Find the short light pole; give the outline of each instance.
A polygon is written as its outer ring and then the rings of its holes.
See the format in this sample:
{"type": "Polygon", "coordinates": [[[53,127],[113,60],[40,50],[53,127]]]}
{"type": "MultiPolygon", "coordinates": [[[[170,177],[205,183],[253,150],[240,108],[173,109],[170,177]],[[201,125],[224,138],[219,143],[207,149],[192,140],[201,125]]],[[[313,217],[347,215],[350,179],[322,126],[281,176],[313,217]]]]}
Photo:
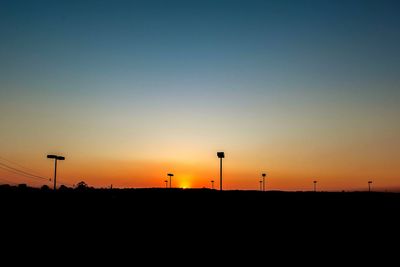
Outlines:
{"type": "Polygon", "coordinates": [[[60,160],[65,160],[65,157],[56,155],[47,155],[47,158],[52,159],[54,159],[55,164],[54,173],[54,190],[56,190],[56,185],[57,169],[57,161],[60,160]]]}
{"type": "Polygon", "coordinates": [[[314,187],[314,192],[316,192],[316,187],[317,181],[313,181],[314,187]]]}
{"type": "Polygon", "coordinates": [[[372,181],[368,181],[368,191],[371,192],[371,187],[372,181]]]}
{"type": "Polygon", "coordinates": [[[224,152],[217,152],[217,156],[220,160],[220,191],[224,190],[223,189],[222,182],[222,159],[225,157],[224,152]]]}
{"type": "Polygon", "coordinates": [[[213,190],[214,188],[214,180],[211,180],[212,188],[213,190]]]}
{"type": "Polygon", "coordinates": [[[260,191],[263,191],[262,184],[263,186],[263,181],[261,180],[259,181],[260,185],[260,191]]]}
{"type": "Polygon", "coordinates": [[[171,173],[166,174],[169,176],[169,188],[172,188],[172,184],[171,177],[172,177],[175,175],[171,173]]]}
{"type": "Polygon", "coordinates": [[[165,182],[166,188],[168,188],[168,180],[163,181],[165,182]]]}
{"type": "Polygon", "coordinates": [[[266,173],[262,173],[262,177],[263,191],[265,191],[265,181],[266,173]]]}

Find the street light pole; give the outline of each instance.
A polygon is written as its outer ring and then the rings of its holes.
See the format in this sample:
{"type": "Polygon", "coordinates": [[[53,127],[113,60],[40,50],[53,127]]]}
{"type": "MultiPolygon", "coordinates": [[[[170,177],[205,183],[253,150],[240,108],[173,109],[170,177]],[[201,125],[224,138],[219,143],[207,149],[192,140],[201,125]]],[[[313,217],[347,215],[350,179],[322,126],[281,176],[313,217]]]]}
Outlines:
{"type": "Polygon", "coordinates": [[[214,188],[214,180],[211,181],[212,187],[213,190],[214,188]]]}
{"type": "Polygon", "coordinates": [[[56,190],[56,183],[57,169],[57,158],[55,158],[54,163],[55,161],[54,174],[54,190],[56,190]]]}
{"type": "Polygon", "coordinates": [[[265,191],[265,181],[266,173],[262,173],[262,175],[263,181],[262,179],[263,187],[263,191],[265,191]]]}
{"type": "Polygon", "coordinates": [[[260,185],[260,191],[263,191],[262,185],[263,187],[263,181],[261,180],[259,181],[260,185]]]}
{"type": "Polygon", "coordinates": [[[224,152],[217,152],[217,156],[220,160],[220,191],[224,190],[223,189],[222,182],[222,159],[225,157],[224,152]]]}
{"type": "Polygon", "coordinates": [[[317,181],[313,181],[314,187],[314,192],[316,192],[316,187],[317,181]]]}
{"type": "Polygon", "coordinates": [[[166,174],[169,176],[169,187],[172,188],[172,182],[171,177],[175,175],[171,173],[166,174]]]}
{"type": "Polygon", "coordinates": [[[368,191],[371,192],[371,187],[372,181],[368,181],[368,191]]]}
{"type": "Polygon", "coordinates": [[[55,164],[54,173],[54,190],[56,190],[56,186],[57,170],[57,161],[60,160],[65,160],[65,157],[56,155],[47,155],[47,158],[52,159],[54,159],[55,164]]]}

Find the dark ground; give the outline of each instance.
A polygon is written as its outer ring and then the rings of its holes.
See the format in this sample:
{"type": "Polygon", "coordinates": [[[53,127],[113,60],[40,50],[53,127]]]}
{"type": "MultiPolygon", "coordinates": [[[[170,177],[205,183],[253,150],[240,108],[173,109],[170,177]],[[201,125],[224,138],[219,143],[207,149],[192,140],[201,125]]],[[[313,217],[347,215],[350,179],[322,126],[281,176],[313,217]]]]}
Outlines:
{"type": "MultiPolygon", "coordinates": [[[[0,201],[2,209],[1,229],[19,237],[29,237],[30,241],[41,239],[54,242],[72,242],[76,247],[101,245],[107,248],[120,247],[128,248],[137,246],[145,250],[167,250],[173,247],[194,252],[203,246],[203,252],[223,247],[241,251],[251,248],[259,249],[268,255],[268,251],[320,250],[340,256],[347,252],[353,255],[359,249],[364,250],[362,256],[369,256],[369,250],[384,248],[390,256],[390,249],[398,249],[400,193],[356,192],[296,192],[216,191],[204,189],[112,189],[63,190],[57,192],[26,188],[0,187],[0,201]],[[393,241],[395,245],[389,245],[393,241]]],[[[240,257],[240,252],[232,252],[230,257],[240,257]]],[[[256,249],[251,257],[257,258],[256,249]]]]}

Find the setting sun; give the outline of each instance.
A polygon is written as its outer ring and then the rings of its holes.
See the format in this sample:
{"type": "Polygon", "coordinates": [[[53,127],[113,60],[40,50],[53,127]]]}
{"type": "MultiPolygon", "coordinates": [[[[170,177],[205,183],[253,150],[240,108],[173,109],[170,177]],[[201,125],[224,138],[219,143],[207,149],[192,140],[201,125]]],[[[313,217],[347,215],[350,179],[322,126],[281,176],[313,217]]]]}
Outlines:
{"type": "Polygon", "coordinates": [[[185,174],[180,175],[179,178],[177,176],[177,183],[178,187],[184,189],[192,187],[193,175],[185,173],[185,174]]]}
{"type": "Polygon", "coordinates": [[[182,181],[179,183],[179,188],[181,188],[186,189],[191,187],[191,184],[186,179],[182,181]]]}

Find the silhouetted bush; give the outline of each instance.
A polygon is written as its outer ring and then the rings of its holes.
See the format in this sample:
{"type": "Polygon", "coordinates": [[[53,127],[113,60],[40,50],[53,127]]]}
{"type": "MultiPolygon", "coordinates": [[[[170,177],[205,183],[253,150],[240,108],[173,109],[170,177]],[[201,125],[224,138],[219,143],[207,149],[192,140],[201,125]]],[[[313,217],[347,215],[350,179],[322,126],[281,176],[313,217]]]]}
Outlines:
{"type": "Polygon", "coordinates": [[[50,187],[47,185],[43,185],[41,188],[41,190],[46,191],[50,191],[50,187]]]}
{"type": "Polygon", "coordinates": [[[28,189],[27,184],[19,184],[18,187],[18,189],[27,189],[27,187],[28,189]]]}
{"type": "Polygon", "coordinates": [[[0,185],[1,190],[2,189],[6,189],[5,190],[10,188],[11,186],[8,184],[4,184],[0,185]]]}
{"type": "Polygon", "coordinates": [[[64,185],[61,185],[59,189],[61,191],[66,191],[70,190],[70,188],[64,185]]]}

